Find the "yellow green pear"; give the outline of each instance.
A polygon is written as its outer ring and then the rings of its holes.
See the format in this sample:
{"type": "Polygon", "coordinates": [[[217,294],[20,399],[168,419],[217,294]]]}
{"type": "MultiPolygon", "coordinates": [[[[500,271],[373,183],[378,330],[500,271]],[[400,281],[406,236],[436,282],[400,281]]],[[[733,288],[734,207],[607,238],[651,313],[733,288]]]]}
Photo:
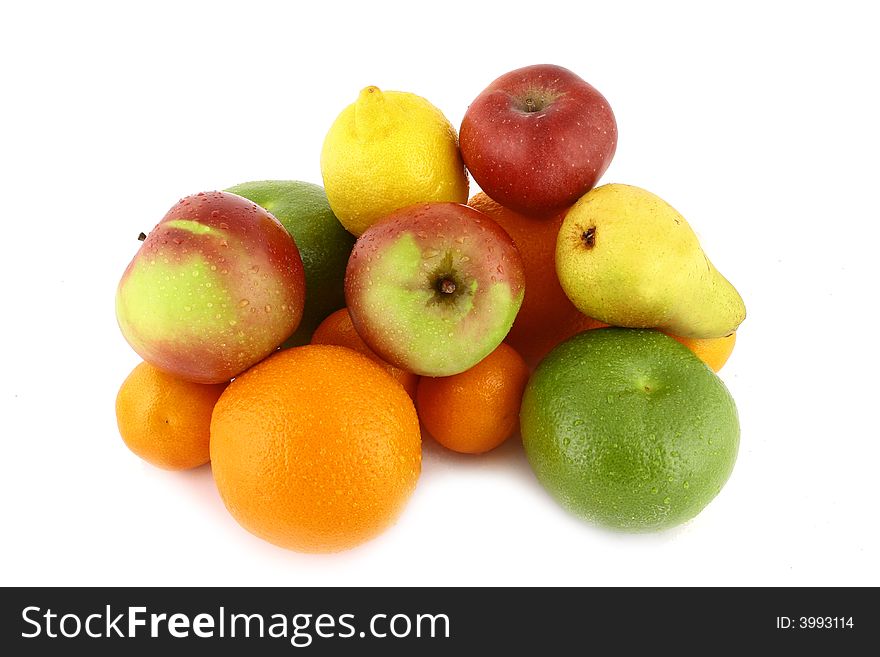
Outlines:
{"type": "Polygon", "coordinates": [[[564,291],[575,306],[586,315],[615,326],[663,329],[681,337],[714,338],[730,335],[745,318],[746,312],[742,297],[709,261],[687,221],[663,199],[639,187],[620,184],[607,184],[589,191],[568,212],[557,237],[556,264],[558,277],[564,291]]]}

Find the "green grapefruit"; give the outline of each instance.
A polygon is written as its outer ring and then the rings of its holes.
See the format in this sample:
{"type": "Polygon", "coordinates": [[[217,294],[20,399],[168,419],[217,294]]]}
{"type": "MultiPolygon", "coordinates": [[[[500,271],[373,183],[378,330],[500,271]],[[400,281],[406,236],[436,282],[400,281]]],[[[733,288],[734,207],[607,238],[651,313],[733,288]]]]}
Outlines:
{"type": "Polygon", "coordinates": [[[624,531],[651,531],[672,527],[693,518],[718,494],[732,472],[739,445],[739,423],[734,401],[719,377],[687,348],[659,331],[613,328],[586,331],[557,346],[539,365],[526,388],[521,409],[521,428],[526,454],[539,481],[563,506],[584,519],[624,531]]]}

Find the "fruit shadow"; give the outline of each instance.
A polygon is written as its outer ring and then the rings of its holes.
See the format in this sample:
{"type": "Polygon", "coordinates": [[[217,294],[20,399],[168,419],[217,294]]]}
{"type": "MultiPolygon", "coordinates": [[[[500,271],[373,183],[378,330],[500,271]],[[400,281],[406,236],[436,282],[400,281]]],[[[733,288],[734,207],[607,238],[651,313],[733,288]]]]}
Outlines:
{"type": "Polygon", "coordinates": [[[210,462],[190,470],[168,473],[173,479],[176,485],[185,491],[189,499],[195,500],[199,507],[210,513],[223,517],[226,512],[213,478],[211,463],[210,462]]]}
{"type": "Polygon", "coordinates": [[[544,500],[546,513],[556,515],[560,522],[568,525],[578,532],[595,539],[600,538],[609,543],[623,546],[644,545],[660,545],[677,541],[690,532],[693,526],[693,520],[661,531],[630,532],[602,526],[585,521],[569,512],[556,502],[540,484],[533,473],[523,447],[521,435],[518,431],[497,448],[486,453],[475,455],[458,453],[441,446],[422,426],[423,456],[422,478],[430,478],[463,469],[492,469],[496,471],[504,471],[524,483],[534,495],[544,500]]]}
{"type": "MultiPolygon", "coordinates": [[[[432,479],[442,479],[464,470],[475,472],[486,470],[504,474],[522,482],[534,495],[544,501],[544,513],[556,515],[559,521],[570,526],[575,532],[572,536],[582,535],[586,541],[600,538],[624,548],[637,545],[655,546],[680,540],[692,529],[692,521],[661,532],[629,533],[601,527],[581,520],[567,511],[551,498],[536,479],[526,456],[519,431],[498,447],[486,453],[475,455],[457,453],[442,446],[422,428],[422,447],[423,461],[420,487],[432,479]]],[[[330,568],[342,561],[352,560],[356,561],[380,550],[380,544],[390,538],[383,536],[348,551],[328,554],[298,554],[267,543],[243,531],[231,521],[214,482],[211,464],[207,464],[188,471],[169,473],[178,488],[202,510],[201,522],[211,522],[208,518],[218,518],[230,523],[230,531],[242,542],[252,544],[249,549],[262,549],[264,554],[283,563],[297,561],[314,566],[320,563],[330,568]]],[[[428,486],[441,485],[438,481],[432,481],[428,486]]]]}
{"type": "Polygon", "coordinates": [[[496,448],[482,454],[466,454],[455,452],[439,444],[422,426],[421,430],[422,440],[423,475],[453,470],[470,469],[492,469],[505,470],[522,479],[537,485],[523,448],[521,435],[517,432],[496,448]]]}

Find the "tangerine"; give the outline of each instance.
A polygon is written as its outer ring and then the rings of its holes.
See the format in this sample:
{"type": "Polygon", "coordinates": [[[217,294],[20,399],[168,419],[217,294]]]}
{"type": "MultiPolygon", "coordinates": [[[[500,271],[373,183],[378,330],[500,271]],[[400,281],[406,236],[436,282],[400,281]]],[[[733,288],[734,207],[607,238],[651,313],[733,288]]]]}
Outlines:
{"type": "Polygon", "coordinates": [[[227,384],[203,384],[190,382],[164,372],[143,361],[129,375],[123,383],[116,398],[116,414],[120,435],[131,451],[152,465],[169,470],[183,470],[197,467],[209,462],[209,430],[213,408],[227,384]]]}

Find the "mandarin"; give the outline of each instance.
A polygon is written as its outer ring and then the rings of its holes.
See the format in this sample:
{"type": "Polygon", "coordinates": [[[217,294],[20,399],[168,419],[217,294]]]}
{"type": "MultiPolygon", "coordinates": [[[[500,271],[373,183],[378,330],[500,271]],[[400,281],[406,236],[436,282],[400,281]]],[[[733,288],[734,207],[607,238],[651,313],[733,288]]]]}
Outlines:
{"type": "Polygon", "coordinates": [[[183,470],[197,467],[209,462],[209,428],[214,405],[228,384],[203,384],[190,382],[164,372],[143,361],[128,376],[119,390],[116,401],[117,422],[121,437],[132,452],[153,465],[168,470],[183,470]]]}
{"type": "Polygon", "coordinates": [[[441,444],[451,450],[463,453],[476,454],[487,452],[502,444],[517,428],[521,400],[529,375],[528,367],[519,354],[508,344],[502,343],[488,356],[471,368],[462,373],[446,377],[421,377],[416,398],[420,418],[426,430],[441,444]]]}

